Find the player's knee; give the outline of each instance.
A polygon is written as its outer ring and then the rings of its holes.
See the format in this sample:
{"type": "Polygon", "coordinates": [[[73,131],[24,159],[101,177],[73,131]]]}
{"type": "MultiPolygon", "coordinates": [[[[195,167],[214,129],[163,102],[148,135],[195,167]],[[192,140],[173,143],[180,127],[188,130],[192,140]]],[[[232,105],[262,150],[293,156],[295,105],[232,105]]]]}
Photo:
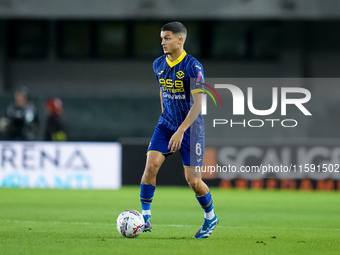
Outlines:
{"type": "Polygon", "coordinates": [[[187,181],[188,184],[193,191],[196,192],[198,191],[200,182],[200,179],[196,178],[189,178],[187,181]]]}
{"type": "Polygon", "coordinates": [[[157,175],[157,173],[160,167],[160,164],[159,163],[154,161],[151,161],[147,163],[145,170],[148,174],[155,175],[157,175]]]}

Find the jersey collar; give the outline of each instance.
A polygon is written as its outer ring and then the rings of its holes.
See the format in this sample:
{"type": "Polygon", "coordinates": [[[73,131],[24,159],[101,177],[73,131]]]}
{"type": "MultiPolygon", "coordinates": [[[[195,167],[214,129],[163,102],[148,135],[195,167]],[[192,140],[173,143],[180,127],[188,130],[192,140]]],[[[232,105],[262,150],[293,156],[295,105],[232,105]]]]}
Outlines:
{"type": "Polygon", "coordinates": [[[185,50],[183,50],[182,54],[175,60],[174,61],[170,61],[168,57],[166,57],[166,60],[168,64],[171,68],[179,63],[183,60],[186,55],[187,54],[185,50]]]}

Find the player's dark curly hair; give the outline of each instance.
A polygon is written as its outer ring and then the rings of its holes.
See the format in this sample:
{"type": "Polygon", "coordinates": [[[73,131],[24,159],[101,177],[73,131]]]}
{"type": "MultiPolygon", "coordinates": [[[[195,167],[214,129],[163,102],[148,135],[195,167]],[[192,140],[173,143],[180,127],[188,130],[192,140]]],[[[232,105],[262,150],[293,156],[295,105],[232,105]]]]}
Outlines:
{"type": "Polygon", "coordinates": [[[185,26],[180,22],[176,21],[172,22],[170,22],[162,26],[161,31],[170,31],[174,34],[178,34],[179,33],[183,35],[185,38],[187,35],[187,30],[185,26]]]}

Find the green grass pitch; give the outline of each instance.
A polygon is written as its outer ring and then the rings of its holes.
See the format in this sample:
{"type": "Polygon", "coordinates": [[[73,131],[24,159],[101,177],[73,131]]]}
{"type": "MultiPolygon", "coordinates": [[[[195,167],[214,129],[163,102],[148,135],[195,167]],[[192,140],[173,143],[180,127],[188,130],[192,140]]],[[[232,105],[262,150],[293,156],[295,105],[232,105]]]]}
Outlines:
{"type": "Polygon", "coordinates": [[[196,240],[193,236],[203,222],[203,212],[190,189],[185,187],[157,187],[152,208],[153,233],[145,233],[134,239],[123,238],[116,230],[115,222],[118,215],[125,209],[134,209],[141,211],[139,201],[139,187],[125,187],[116,191],[102,190],[98,191],[88,190],[41,190],[19,189],[0,189],[0,255],[17,254],[51,255],[56,254],[143,254],[147,255],[160,254],[208,254],[212,255],[219,254],[340,254],[340,194],[336,192],[325,192],[225,190],[211,189],[216,211],[220,221],[210,238],[196,240]]]}

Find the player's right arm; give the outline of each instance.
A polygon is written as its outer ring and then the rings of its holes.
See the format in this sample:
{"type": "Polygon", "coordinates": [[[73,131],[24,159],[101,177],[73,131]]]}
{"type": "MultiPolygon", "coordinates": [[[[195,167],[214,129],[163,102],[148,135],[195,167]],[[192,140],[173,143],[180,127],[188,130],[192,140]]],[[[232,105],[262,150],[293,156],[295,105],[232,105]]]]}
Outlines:
{"type": "MultiPolygon", "coordinates": [[[[153,63],[153,70],[155,74],[155,77],[158,83],[159,83],[158,77],[157,74],[159,71],[157,67],[159,66],[159,59],[161,58],[156,59],[153,63]]],[[[163,102],[162,87],[160,87],[160,100],[161,108],[161,112],[162,114],[164,110],[163,106],[163,102]]]]}
{"type": "Polygon", "coordinates": [[[163,98],[162,93],[162,88],[160,88],[160,100],[161,106],[161,110],[162,114],[164,109],[163,108],[163,101],[162,96],[163,98]]]}

